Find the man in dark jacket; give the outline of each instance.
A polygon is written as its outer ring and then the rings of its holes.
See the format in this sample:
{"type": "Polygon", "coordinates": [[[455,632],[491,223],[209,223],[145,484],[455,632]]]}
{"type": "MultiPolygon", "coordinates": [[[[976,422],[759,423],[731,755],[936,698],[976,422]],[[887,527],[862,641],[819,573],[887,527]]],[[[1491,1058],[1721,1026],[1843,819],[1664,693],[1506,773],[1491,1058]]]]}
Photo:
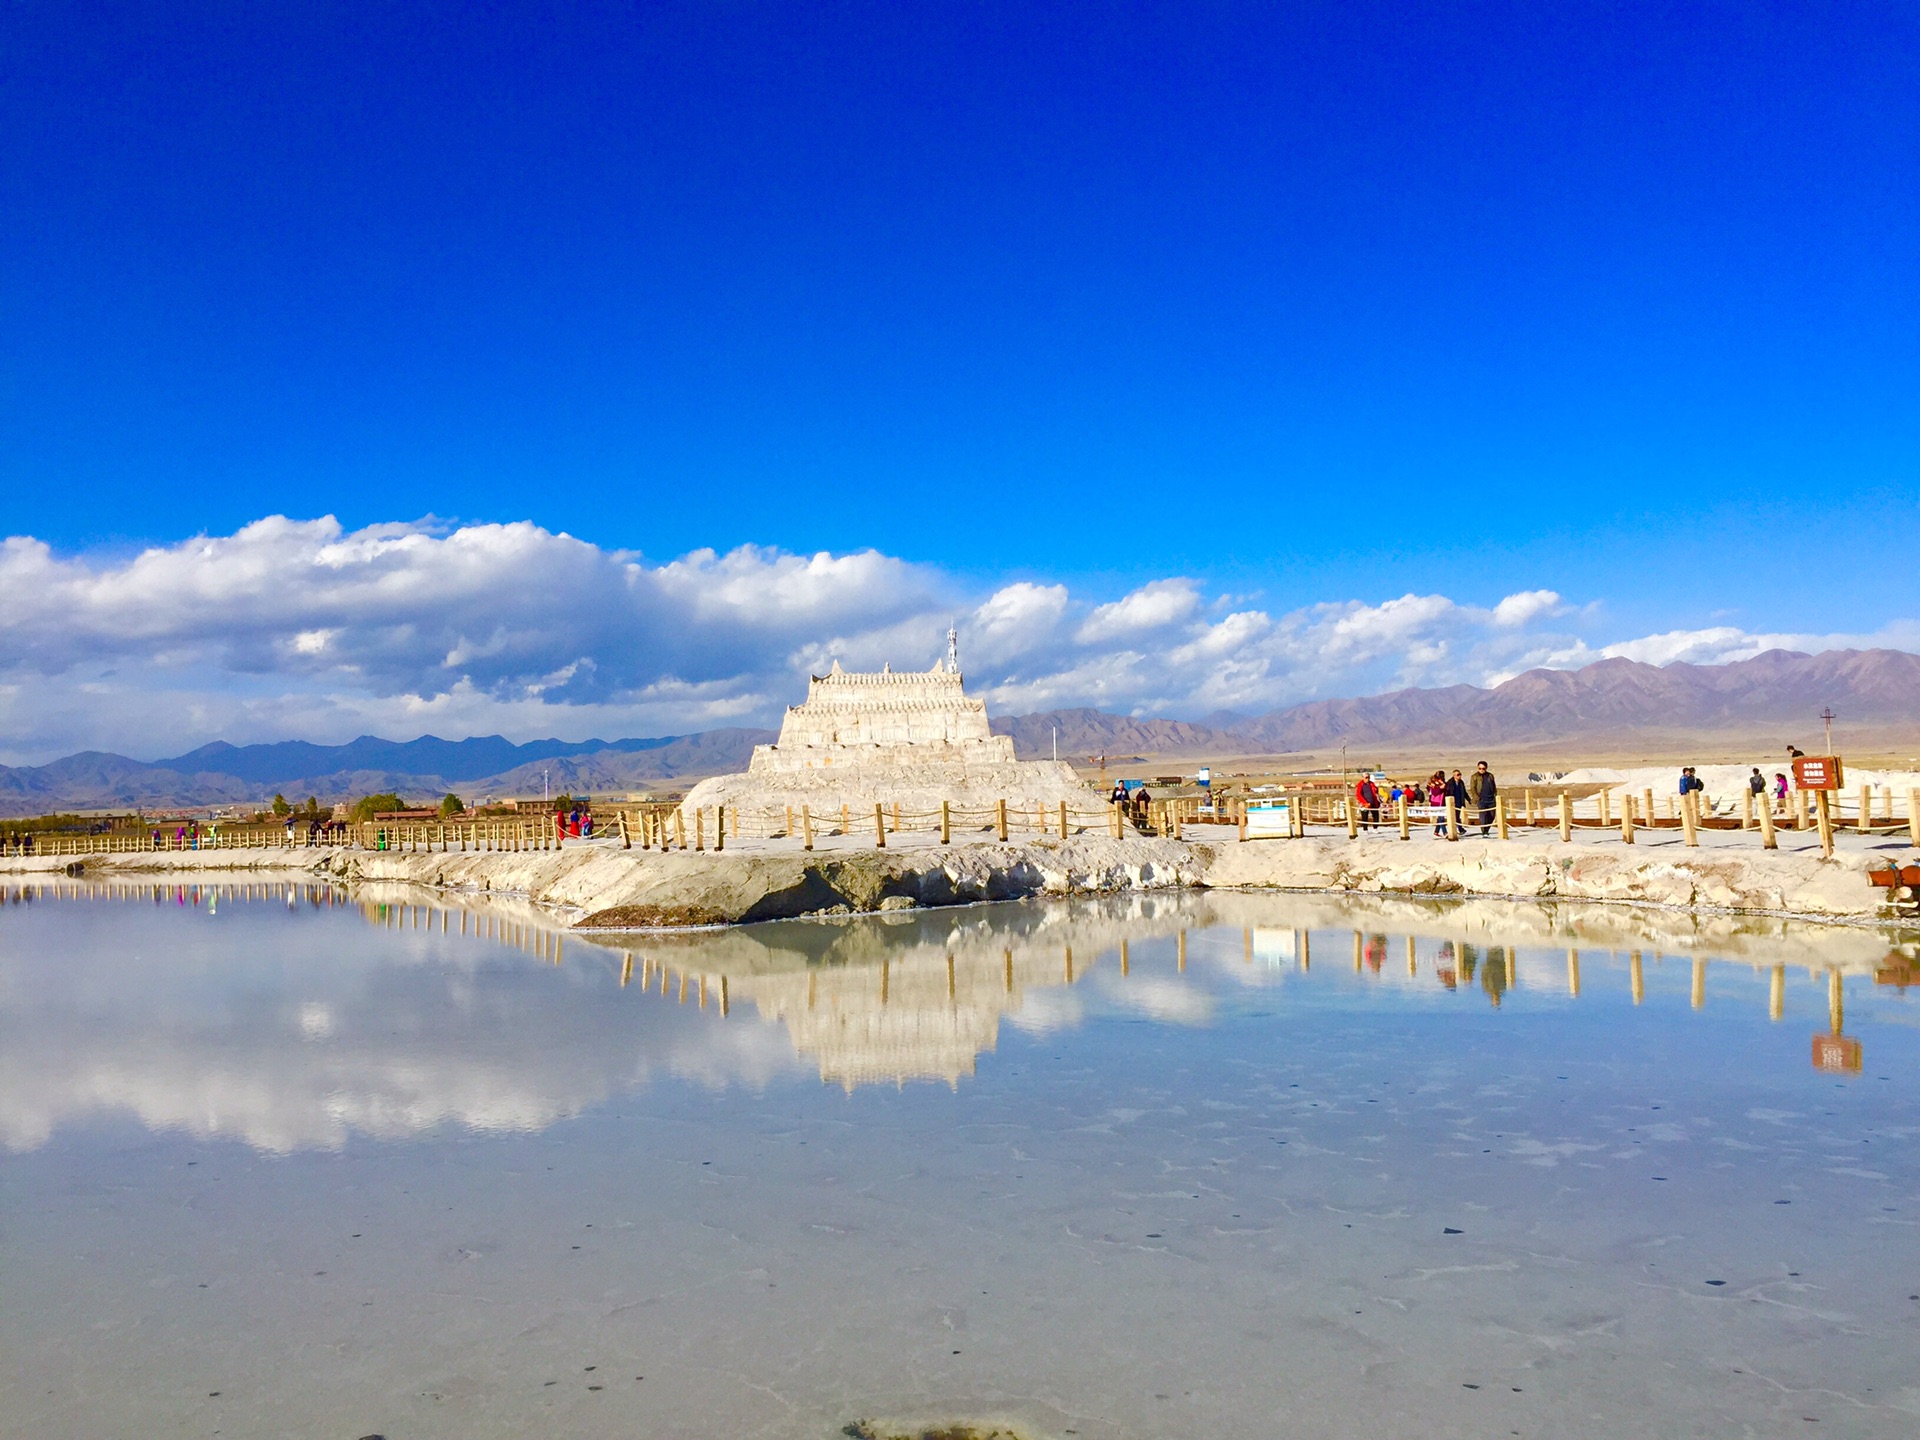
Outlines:
{"type": "Polygon", "coordinates": [[[1488,835],[1493,824],[1497,785],[1487,763],[1483,760],[1477,764],[1476,770],[1467,783],[1467,796],[1470,808],[1476,813],[1473,822],[1481,826],[1483,839],[1488,835]]]}

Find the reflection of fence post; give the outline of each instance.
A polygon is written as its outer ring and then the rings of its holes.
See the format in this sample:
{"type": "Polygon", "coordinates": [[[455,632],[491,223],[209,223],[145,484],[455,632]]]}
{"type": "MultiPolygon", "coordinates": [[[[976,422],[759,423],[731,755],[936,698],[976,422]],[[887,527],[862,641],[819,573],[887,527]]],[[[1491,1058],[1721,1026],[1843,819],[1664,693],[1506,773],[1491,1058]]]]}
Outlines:
{"type": "Polygon", "coordinates": [[[943,799],[940,803],[939,828],[940,844],[945,845],[950,843],[951,825],[950,801],[943,799]]]}

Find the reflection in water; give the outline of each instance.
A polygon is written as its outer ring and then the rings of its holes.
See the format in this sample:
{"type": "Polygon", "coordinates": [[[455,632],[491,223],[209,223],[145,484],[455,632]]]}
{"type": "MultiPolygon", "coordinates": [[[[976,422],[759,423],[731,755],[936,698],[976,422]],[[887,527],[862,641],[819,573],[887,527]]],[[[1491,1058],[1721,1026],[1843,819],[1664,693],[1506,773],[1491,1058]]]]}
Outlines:
{"type": "Polygon", "coordinates": [[[0,1305],[0,1433],[42,1436],[200,1434],[532,1436],[833,1435],[855,1418],[913,1435],[965,1418],[1047,1435],[1911,1434],[1920,1399],[1910,1371],[1920,1071],[1913,944],[1867,930],[1494,903],[1207,894],[982,907],[688,934],[582,935],[521,904],[390,888],[100,887],[67,882],[0,893],[0,1137],[6,1142],[6,1305],[0,1305]]]}
{"type": "Polygon", "coordinates": [[[1862,1068],[1859,1042],[1842,1031],[1845,974],[1903,990],[1915,974],[1915,948],[1863,932],[1720,928],[1698,949],[1694,932],[1670,931],[1663,950],[1622,949],[1645,917],[1486,903],[1448,904],[1237,895],[1190,895],[924,911],[829,923],[797,920],[719,932],[587,936],[568,932],[532,906],[371,885],[349,894],[323,885],[122,886],[67,882],[2,891],[7,985],[0,1002],[0,1134],[13,1149],[35,1147],[74,1118],[120,1111],[155,1129],[242,1137],[264,1151],[340,1146],[353,1134],[397,1138],[451,1122],[479,1131],[535,1131],[666,1072],[708,1084],[761,1086],[803,1064],[834,1086],[965,1080],[999,1046],[1003,1021],[1034,1031],[1078,1024],[1090,1013],[1133,1014],[1180,1026],[1210,1026],[1246,1004],[1362,1003],[1375,990],[1412,1006],[1475,995],[1493,1010],[1517,995],[1540,1001],[1647,1000],[1647,971],[1682,952],[1691,1009],[1707,1007],[1713,973],[1766,978],[1765,1015],[1778,1022],[1787,1010],[1787,956],[1805,963],[1830,1012],[1812,1063],[1847,1074],[1862,1068]],[[1313,968],[1313,954],[1350,945],[1351,972],[1313,968]],[[392,937],[371,950],[358,939],[369,925],[392,937]],[[1501,931],[1532,943],[1496,943],[1501,931]]]}

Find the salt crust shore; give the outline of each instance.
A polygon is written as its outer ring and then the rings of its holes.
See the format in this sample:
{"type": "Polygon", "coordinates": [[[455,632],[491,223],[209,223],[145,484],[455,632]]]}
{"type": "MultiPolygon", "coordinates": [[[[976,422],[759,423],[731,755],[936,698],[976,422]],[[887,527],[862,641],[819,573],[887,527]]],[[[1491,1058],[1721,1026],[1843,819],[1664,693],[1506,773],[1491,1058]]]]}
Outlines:
{"type": "Polygon", "coordinates": [[[450,891],[510,895],[568,915],[579,928],[615,930],[722,924],[1044,896],[1133,893],[1204,888],[1635,903],[1704,912],[1802,917],[1858,923],[1890,919],[1881,892],[1866,879],[1869,866],[1920,862],[1910,848],[1844,849],[1829,862],[1814,852],[1723,848],[1650,854],[1646,849],[1464,841],[1452,846],[1408,845],[1391,837],[1323,838],[1247,843],[1082,836],[1001,843],[979,839],[941,847],[709,854],[623,850],[609,843],[574,845],[557,852],[398,853],[338,850],[93,856],[79,863],[57,857],[0,860],[0,874],[71,873],[120,879],[302,874],[360,882],[400,882],[450,891]]]}

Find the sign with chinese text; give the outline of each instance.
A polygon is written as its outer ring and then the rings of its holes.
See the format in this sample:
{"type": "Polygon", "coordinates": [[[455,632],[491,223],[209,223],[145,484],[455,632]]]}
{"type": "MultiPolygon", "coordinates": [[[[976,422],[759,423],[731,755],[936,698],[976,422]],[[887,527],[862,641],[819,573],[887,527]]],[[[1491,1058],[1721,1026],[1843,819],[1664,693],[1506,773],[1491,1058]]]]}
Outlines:
{"type": "Polygon", "coordinates": [[[1861,1071],[1863,1062],[1861,1041],[1854,1037],[1830,1034],[1815,1034],[1812,1039],[1812,1063],[1814,1068],[1824,1072],[1853,1074],[1861,1071]]]}
{"type": "Polygon", "coordinates": [[[1833,756],[1802,756],[1793,758],[1792,767],[1796,788],[1803,790],[1839,790],[1845,782],[1841,757],[1833,756]]]}

